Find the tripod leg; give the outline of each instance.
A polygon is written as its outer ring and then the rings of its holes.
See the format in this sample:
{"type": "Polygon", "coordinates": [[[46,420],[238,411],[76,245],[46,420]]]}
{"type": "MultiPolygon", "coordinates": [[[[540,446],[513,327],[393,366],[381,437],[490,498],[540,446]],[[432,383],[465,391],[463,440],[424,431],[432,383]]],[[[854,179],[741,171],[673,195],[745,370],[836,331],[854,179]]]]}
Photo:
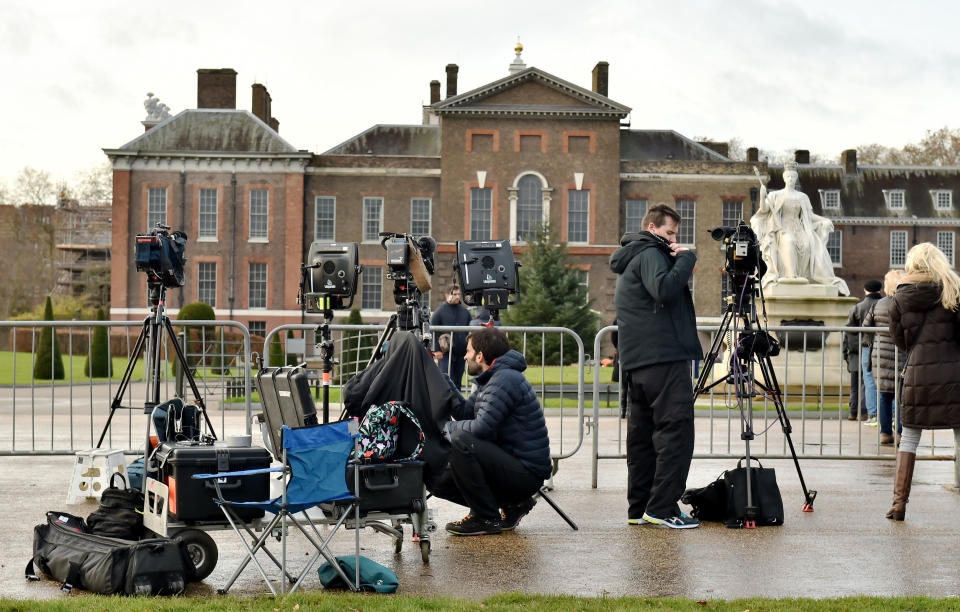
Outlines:
{"type": "Polygon", "coordinates": [[[100,448],[104,440],[111,423],[116,410],[120,405],[124,394],[129,384],[138,359],[145,344],[149,322],[149,318],[144,320],[143,326],[139,335],[136,341],[125,371],[115,395],[112,401],[108,418],[95,448],[100,448]]]}
{"type": "MultiPolygon", "coordinates": [[[[200,408],[207,426],[213,438],[216,439],[216,434],[205,408],[205,404],[202,398],[194,377],[191,372],[184,354],[179,344],[176,340],[176,335],[169,317],[164,316],[163,321],[164,327],[168,334],[175,349],[176,355],[181,369],[192,390],[197,404],[200,408]]],[[[159,367],[157,371],[159,375],[159,367]]]]}

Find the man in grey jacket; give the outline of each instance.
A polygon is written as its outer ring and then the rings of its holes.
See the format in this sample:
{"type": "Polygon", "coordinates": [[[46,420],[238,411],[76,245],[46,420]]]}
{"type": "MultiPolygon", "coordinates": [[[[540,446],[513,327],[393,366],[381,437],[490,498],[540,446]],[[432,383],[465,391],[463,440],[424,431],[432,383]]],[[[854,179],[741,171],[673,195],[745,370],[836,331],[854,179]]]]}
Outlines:
{"type": "Polygon", "coordinates": [[[679,529],[699,527],[699,521],[682,513],[677,503],[685,488],[694,446],[694,401],[690,362],[704,357],[697,333],[694,307],[688,284],[696,262],[696,254],[675,242],[681,217],[673,208],[660,203],[649,209],[642,222],[645,232],[623,235],[621,246],[610,258],[611,269],[619,275],[615,295],[619,333],[618,351],[624,375],[629,381],[629,411],[627,437],[629,524],[651,523],[663,527],[679,529]]]}

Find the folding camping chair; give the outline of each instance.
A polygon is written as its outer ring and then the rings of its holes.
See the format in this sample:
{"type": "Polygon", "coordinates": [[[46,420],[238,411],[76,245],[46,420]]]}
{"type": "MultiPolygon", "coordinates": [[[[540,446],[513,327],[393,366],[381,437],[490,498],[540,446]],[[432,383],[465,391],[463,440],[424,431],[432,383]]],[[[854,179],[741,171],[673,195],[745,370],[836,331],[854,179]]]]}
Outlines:
{"type": "MultiPolygon", "coordinates": [[[[213,481],[217,497],[216,501],[246,549],[247,556],[218,594],[225,594],[252,560],[274,596],[279,593],[256,555],[262,549],[281,571],[279,594],[295,591],[321,555],[332,565],[352,590],[358,590],[360,545],[359,530],[355,529],[354,548],[356,575],[351,578],[346,575],[328,547],[334,535],[353,512],[354,525],[359,522],[359,498],[351,494],[346,482],[346,465],[354,453],[358,427],[354,419],[335,423],[294,429],[283,425],[281,432],[282,466],[278,467],[211,474],[195,474],[192,478],[213,481]],[[226,500],[221,492],[221,480],[278,471],[284,472],[282,496],[270,500],[238,502],[226,500]],[[291,523],[307,538],[317,551],[295,579],[287,571],[287,537],[291,523]],[[305,510],[338,501],[337,508],[346,503],[326,537],[322,536],[305,510]],[[234,507],[252,507],[262,509],[275,515],[258,536],[235,514],[234,507]],[[281,551],[279,560],[266,546],[266,541],[275,530],[279,530],[281,551]],[[287,592],[285,579],[294,584],[287,592]],[[250,537],[249,543],[240,528],[250,537]]],[[[359,470],[354,470],[354,490],[358,490],[359,470]]]]}

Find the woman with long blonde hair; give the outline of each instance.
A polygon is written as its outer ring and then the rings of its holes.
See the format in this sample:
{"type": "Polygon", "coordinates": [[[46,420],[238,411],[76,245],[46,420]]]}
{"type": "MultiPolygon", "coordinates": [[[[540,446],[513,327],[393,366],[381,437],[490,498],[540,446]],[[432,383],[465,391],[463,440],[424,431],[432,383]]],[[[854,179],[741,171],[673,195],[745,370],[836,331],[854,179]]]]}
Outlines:
{"type": "MultiPolygon", "coordinates": [[[[896,410],[895,401],[897,366],[902,364],[903,354],[897,354],[893,340],[886,330],[875,335],[871,349],[872,370],[877,394],[877,420],[879,427],[881,445],[893,445],[895,441],[893,427],[894,418],[896,410]]],[[[875,303],[864,319],[863,326],[889,328],[890,318],[889,314],[893,296],[905,273],[903,269],[890,269],[884,277],[883,285],[884,296],[875,303]]],[[[896,435],[901,433],[900,421],[897,417],[896,435]]]]}
{"type": "Polygon", "coordinates": [[[911,487],[917,448],[923,429],[953,429],[955,444],[960,448],[960,307],[960,278],[952,269],[945,255],[931,243],[922,243],[911,248],[907,255],[904,275],[891,304],[889,330],[898,348],[906,352],[906,367],[900,401],[903,432],[897,457],[893,504],[885,517],[903,521],[911,487]]]}

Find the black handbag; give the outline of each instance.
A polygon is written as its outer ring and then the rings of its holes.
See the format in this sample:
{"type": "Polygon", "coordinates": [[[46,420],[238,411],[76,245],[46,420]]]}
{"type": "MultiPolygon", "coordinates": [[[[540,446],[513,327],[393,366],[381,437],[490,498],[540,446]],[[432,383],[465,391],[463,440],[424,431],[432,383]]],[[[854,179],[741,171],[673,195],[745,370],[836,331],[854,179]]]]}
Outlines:
{"type": "Polygon", "coordinates": [[[139,540],[143,534],[143,513],[144,500],[142,492],[135,489],[127,488],[125,477],[119,473],[114,473],[111,477],[109,487],[103,491],[101,495],[99,508],[87,517],[86,523],[90,533],[127,540],[139,540]],[[124,488],[116,487],[113,480],[118,477],[123,480],[124,488]]]}
{"type": "MultiPolygon", "coordinates": [[[[784,521],[784,513],[782,500],[773,468],[763,468],[758,460],[753,459],[756,465],[750,467],[752,503],[756,508],[755,525],[782,525],[784,521]]],[[[723,476],[727,498],[727,507],[725,523],[728,528],[743,528],[746,524],[746,513],[747,497],[746,493],[747,469],[741,466],[742,458],[735,469],[726,471],[723,476]]]]}
{"type": "Polygon", "coordinates": [[[727,489],[724,479],[725,471],[713,482],[703,487],[686,489],[679,501],[692,506],[691,515],[703,521],[725,521],[727,512],[727,489]]]}

